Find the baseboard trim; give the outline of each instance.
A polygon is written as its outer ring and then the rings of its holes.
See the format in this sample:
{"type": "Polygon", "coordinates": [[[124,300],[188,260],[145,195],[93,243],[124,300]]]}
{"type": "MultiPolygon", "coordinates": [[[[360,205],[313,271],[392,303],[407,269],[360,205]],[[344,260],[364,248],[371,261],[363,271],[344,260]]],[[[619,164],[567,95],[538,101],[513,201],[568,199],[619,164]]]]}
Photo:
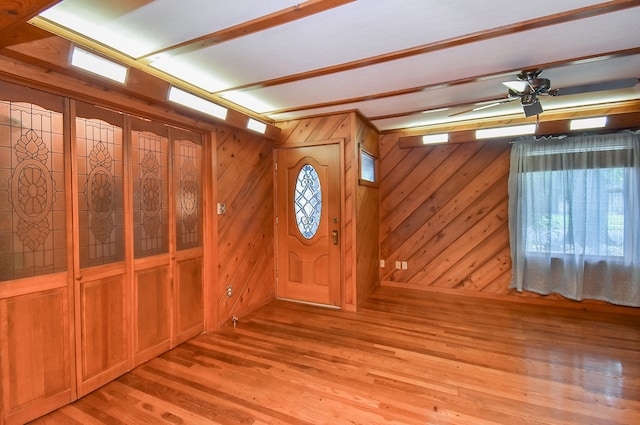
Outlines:
{"type": "Polygon", "coordinates": [[[474,291],[468,291],[457,289],[445,288],[422,285],[388,281],[382,281],[380,286],[423,291],[428,292],[493,300],[505,301],[536,305],[542,305],[551,307],[572,309],[577,310],[624,314],[636,316],[640,316],[640,308],[635,307],[614,305],[603,301],[595,300],[574,301],[566,298],[554,299],[545,299],[543,295],[525,291],[522,296],[518,293],[510,294],[506,294],[486,293],[474,291]]]}

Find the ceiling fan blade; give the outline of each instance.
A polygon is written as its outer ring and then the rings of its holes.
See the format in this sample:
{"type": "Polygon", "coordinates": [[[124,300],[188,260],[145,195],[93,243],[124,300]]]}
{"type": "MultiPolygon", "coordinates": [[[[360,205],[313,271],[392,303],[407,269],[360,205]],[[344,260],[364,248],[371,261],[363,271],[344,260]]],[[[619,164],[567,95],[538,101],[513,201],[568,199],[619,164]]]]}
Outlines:
{"type": "Polygon", "coordinates": [[[448,116],[451,117],[462,115],[471,112],[473,112],[490,108],[506,103],[510,102],[518,98],[516,97],[512,97],[505,99],[488,103],[484,105],[478,106],[477,105],[472,108],[465,109],[465,110],[453,113],[448,116]]]}
{"type": "Polygon", "coordinates": [[[640,79],[637,78],[627,78],[629,79],[624,79],[608,81],[597,83],[562,88],[558,89],[557,95],[569,95],[587,93],[601,91],[630,88],[636,85],[640,79]]]}

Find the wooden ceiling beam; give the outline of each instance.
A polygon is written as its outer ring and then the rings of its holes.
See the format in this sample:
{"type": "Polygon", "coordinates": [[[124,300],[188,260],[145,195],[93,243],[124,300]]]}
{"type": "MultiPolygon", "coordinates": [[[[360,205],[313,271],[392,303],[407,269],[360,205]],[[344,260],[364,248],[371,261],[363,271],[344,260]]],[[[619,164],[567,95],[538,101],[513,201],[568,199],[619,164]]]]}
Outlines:
{"type": "Polygon", "coordinates": [[[143,62],[148,62],[152,61],[154,57],[165,54],[172,56],[191,52],[206,48],[214,45],[251,34],[259,32],[316,14],[334,8],[353,2],[354,0],[309,0],[302,3],[261,17],[190,40],[152,52],[136,59],[143,62]]]}
{"type": "Polygon", "coordinates": [[[357,60],[332,66],[321,68],[262,81],[250,83],[226,89],[222,92],[261,88],[285,84],[347,71],[397,60],[491,39],[549,26],[570,22],[636,7],[640,5],[640,0],[615,0],[532,19],[499,27],[480,31],[460,36],[425,44],[411,48],[357,60]]]}
{"type": "MultiPolygon", "coordinates": [[[[581,56],[567,59],[560,61],[556,61],[539,64],[533,64],[523,68],[503,70],[486,74],[446,81],[435,84],[430,84],[393,91],[385,92],[350,98],[340,99],[328,102],[298,106],[298,107],[287,108],[265,112],[264,115],[273,115],[344,105],[388,98],[418,93],[427,90],[438,88],[449,87],[476,82],[480,80],[493,78],[510,73],[517,73],[522,71],[522,69],[538,69],[559,68],[564,66],[568,66],[576,62],[590,60],[597,60],[600,58],[613,59],[640,54],[640,47],[636,47],[612,52],[601,53],[596,55],[581,56]]],[[[431,110],[471,105],[476,103],[493,101],[504,100],[504,96],[500,98],[487,98],[479,99],[463,104],[457,104],[439,105],[428,109],[412,110],[388,115],[369,117],[371,121],[384,119],[401,117],[413,115],[431,110]]]]}

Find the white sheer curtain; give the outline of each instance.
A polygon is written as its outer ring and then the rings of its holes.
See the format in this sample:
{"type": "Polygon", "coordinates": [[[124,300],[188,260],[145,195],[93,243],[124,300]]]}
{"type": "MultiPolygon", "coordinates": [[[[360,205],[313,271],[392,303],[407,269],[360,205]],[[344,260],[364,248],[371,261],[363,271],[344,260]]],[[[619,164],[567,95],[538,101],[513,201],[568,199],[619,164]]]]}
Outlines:
{"type": "Polygon", "coordinates": [[[637,133],[626,132],[612,135],[569,137],[562,139],[518,140],[512,146],[509,182],[509,223],[513,273],[511,287],[543,294],[558,293],[575,300],[597,299],[628,306],[640,306],[640,137],[637,133]]]}

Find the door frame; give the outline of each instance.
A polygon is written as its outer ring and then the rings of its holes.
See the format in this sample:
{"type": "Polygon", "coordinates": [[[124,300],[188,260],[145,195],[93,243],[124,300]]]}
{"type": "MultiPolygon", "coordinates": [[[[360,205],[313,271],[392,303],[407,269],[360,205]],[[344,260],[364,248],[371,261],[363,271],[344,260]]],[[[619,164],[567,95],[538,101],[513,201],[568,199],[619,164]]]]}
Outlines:
{"type": "Polygon", "coordinates": [[[274,214],[274,286],[276,298],[297,303],[315,305],[326,308],[335,309],[344,309],[346,297],[345,278],[345,218],[346,214],[345,195],[345,179],[344,165],[345,163],[344,152],[345,140],[343,138],[321,140],[307,143],[298,143],[285,145],[275,146],[273,158],[274,214]],[[279,188],[277,180],[277,160],[279,151],[296,149],[301,148],[327,146],[329,145],[338,145],[339,151],[339,182],[340,192],[339,196],[340,202],[340,220],[339,227],[341,236],[339,239],[340,262],[339,269],[339,286],[340,300],[339,305],[335,306],[325,304],[321,304],[305,301],[278,297],[278,265],[279,255],[278,248],[279,244],[278,231],[279,222],[278,211],[278,192],[279,188]]]}

